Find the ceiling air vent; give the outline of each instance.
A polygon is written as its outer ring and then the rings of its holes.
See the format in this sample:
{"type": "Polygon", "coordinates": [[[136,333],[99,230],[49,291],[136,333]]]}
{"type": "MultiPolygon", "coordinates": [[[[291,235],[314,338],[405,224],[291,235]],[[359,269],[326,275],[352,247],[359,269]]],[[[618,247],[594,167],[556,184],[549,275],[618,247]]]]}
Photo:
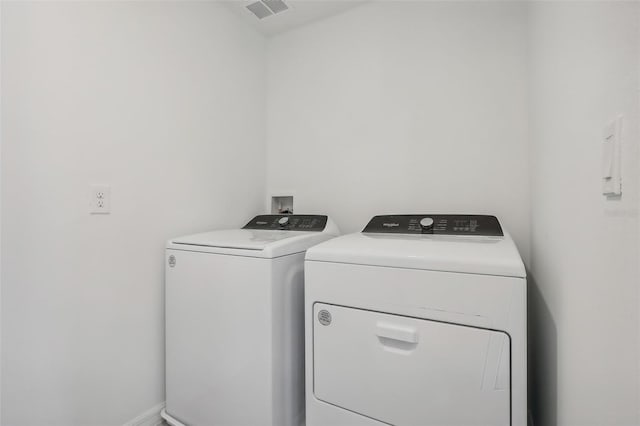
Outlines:
{"type": "Polygon", "coordinates": [[[282,12],[288,9],[288,6],[281,0],[262,0],[263,3],[275,14],[282,12]]]}
{"type": "Polygon", "coordinates": [[[252,12],[258,19],[263,19],[273,14],[276,14],[284,11],[288,9],[288,6],[281,0],[260,0],[252,3],[246,6],[248,10],[252,12]]]}

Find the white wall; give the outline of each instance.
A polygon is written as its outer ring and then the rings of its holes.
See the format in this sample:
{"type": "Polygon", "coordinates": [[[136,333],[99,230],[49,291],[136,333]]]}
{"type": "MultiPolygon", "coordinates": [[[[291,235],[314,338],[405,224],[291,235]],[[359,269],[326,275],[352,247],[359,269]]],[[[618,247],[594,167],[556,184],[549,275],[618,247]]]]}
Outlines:
{"type": "Polygon", "coordinates": [[[270,39],[267,48],[268,69],[265,76],[264,41],[215,4],[183,2],[2,3],[2,156],[1,160],[2,292],[2,425],[118,425],[163,400],[162,246],[169,236],[234,224],[263,210],[265,192],[295,191],[297,212],[329,212],[346,232],[358,231],[374,213],[414,211],[497,213],[512,233],[531,269],[532,405],[536,426],[638,425],[640,320],[638,256],[639,156],[640,4],[631,2],[552,3],[376,2],[270,39]],[[600,194],[600,138],[604,124],[621,112],[625,115],[624,196],[619,200],[605,200],[600,194]],[[112,184],[114,212],[109,216],[88,215],[88,184],[112,184]]]}
{"type": "Polygon", "coordinates": [[[461,2],[375,2],[275,37],[268,42],[268,192],[295,191],[295,212],[330,213],[346,233],[360,231],[373,214],[421,212],[497,213],[515,238],[524,257],[529,255],[529,194],[527,124],[527,30],[526,5],[521,3],[461,2]]]}
{"type": "Polygon", "coordinates": [[[639,122],[640,2],[534,2],[531,6],[531,95],[532,197],[531,316],[533,356],[531,360],[532,405],[536,426],[638,425],[639,300],[638,295],[639,276],[638,166],[639,122]],[[624,114],[623,175],[623,194],[620,200],[606,200],[601,194],[601,139],[604,125],[619,114],[624,114]]]}
{"type": "Polygon", "coordinates": [[[2,2],[2,350],[2,425],[120,425],[163,400],[163,242],[171,236],[222,226],[236,226],[264,208],[264,39],[240,23],[225,8],[214,3],[168,2],[2,2]],[[88,184],[104,183],[112,185],[112,215],[105,216],[88,215],[88,184]]]}

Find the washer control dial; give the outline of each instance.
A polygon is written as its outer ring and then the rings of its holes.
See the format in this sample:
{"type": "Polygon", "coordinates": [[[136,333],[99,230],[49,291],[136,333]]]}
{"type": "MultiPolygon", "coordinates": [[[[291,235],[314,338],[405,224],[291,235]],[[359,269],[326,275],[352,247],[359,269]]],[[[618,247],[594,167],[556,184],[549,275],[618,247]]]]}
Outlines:
{"type": "Polygon", "coordinates": [[[289,221],[289,217],[285,217],[287,216],[283,217],[278,220],[278,224],[282,227],[284,227],[288,225],[289,221]]]}
{"type": "Polygon", "coordinates": [[[433,228],[434,220],[430,217],[425,217],[421,219],[419,223],[422,229],[425,230],[430,230],[433,228]]]}

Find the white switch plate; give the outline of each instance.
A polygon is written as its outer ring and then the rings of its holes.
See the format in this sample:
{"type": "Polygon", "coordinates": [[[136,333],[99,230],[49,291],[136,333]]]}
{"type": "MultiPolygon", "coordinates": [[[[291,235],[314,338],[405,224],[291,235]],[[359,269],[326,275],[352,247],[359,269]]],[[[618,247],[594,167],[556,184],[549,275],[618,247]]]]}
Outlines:
{"type": "Polygon", "coordinates": [[[603,130],[602,143],[602,169],[601,173],[602,181],[602,194],[609,197],[619,197],[622,193],[621,157],[622,129],[623,116],[618,116],[616,119],[607,124],[603,130]]]}
{"type": "Polygon", "coordinates": [[[90,201],[89,214],[109,214],[111,205],[111,190],[110,186],[106,185],[90,185],[90,201]]]}

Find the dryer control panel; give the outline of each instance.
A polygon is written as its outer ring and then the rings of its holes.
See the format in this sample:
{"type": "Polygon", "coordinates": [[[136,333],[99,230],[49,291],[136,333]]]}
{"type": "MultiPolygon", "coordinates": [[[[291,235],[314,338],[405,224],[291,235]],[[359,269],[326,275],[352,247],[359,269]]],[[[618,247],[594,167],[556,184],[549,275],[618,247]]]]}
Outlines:
{"type": "Polygon", "coordinates": [[[428,214],[412,214],[410,215],[385,215],[373,217],[362,232],[367,233],[415,234],[456,235],[495,236],[504,236],[500,223],[495,216],[479,215],[450,215],[428,214]]]}
{"type": "Polygon", "coordinates": [[[320,232],[324,230],[327,222],[327,216],[323,215],[295,215],[260,215],[255,217],[243,227],[243,229],[276,230],[299,231],[303,231],[320,232]]]}

